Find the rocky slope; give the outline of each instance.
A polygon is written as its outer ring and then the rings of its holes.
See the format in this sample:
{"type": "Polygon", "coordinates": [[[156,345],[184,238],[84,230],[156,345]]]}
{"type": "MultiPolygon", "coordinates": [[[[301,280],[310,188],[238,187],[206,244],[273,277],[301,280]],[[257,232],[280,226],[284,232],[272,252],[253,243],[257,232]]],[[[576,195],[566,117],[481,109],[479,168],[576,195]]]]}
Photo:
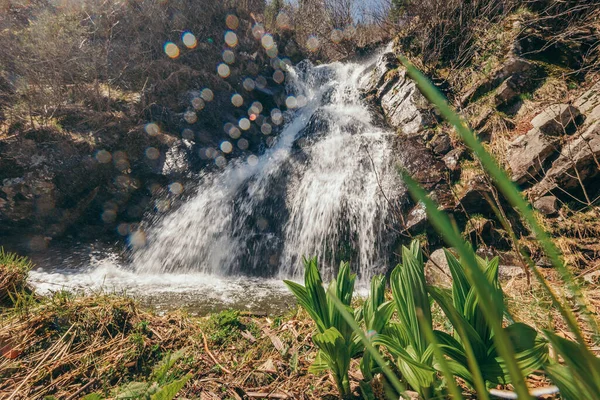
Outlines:
{"type": "MultiPolygon", "coordinates": [[[[496,65],[487,72],[476,71],[469,76],[469,67],[460,73],[470,83],[460,87],[446,86],[444,90],[488,148],[507,169],[515,183],[521,187],[539,212],[546,219],[551,232],[558,234],[566,254],[574,252],[580,264],[594,263],[600,247],[589,234],[559,233],[554,227],[567,219],[583,231],[595,232],[595,224],[590,224],[587,215],[597,213],[597,202],[600,186],[600,82],[593,71],[583,74],[531,58],[520,47],[518,26],[508,17],[507,33],[495,55],[496,65]],[[574,246],[573,241],[582,240],[588,245],[574,246]]],[[[364,81],[365,96],[385,118],[388,124],[396,129],[404,144],[411,149],[404,165],[433,196],[444,209],[452,214],[459,227],[474,243],[508,251],[512,246],[507,235],[486,199],[502,206],[518,235],[526,240],[528,233],[502,198],[497,196],[484,172],[463,146],[450,127],[438,118],[396,59],[402,48],[397,47],[380,58],[364,81]]],[[[412,234],[428,231],[431,244],[437,246],[439,239],[428,227],[425,214],[418,204],[406,209],[405,229],[412,234]]],[[[443,71],[433,70],[434,75],[443,71]]]]}

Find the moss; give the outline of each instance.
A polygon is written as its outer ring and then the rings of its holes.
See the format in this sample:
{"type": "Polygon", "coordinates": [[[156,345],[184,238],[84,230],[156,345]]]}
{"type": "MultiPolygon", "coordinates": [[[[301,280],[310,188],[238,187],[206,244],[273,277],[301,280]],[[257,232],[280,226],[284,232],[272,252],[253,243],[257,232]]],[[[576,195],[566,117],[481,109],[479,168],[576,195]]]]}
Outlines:
{"type": "Polygon", "coordinates": [[[22,297],[30,292],[26,282],[28,274],[32,267],[30,260],[12,253],[5,252],[3,248],[0,248],[0,306],[14,306],[22,297]]]}

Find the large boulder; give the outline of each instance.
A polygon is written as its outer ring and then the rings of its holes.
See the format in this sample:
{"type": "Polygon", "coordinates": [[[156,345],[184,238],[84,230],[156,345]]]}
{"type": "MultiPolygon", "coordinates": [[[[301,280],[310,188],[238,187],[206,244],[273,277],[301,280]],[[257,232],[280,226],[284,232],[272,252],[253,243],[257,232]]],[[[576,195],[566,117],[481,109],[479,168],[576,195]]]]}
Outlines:
{"type": "Polygon", "coordinates": [[[580,111],[572,105],[566,104],[557,104],[549,107],[544,110],[531,121],[532,125],[544,134],[554,136],[566,134],[572,132],[572,131],[580,117],[580,111]]]}
{"type": "Polygon", "coordinates": [[[507,159],[509,165],[512,173],[512,180],[518,184],[522,184],[534,179],[538,178],[543,169],[546,165],[546,161],[554,154],[559,151],[559,143],[556,137],[546,135],[538,128],[534,128],[524,135],[517,138],[509,145],[507,159]]]}
{"type": "Polygon", "coordinates": [[[582,95],[574,102],[574,106],[579,109],[582,114],[587,114],[596,108],[600,106],[600,81],[582,95]]]}
{"type": "Polygon", "coordinates": [[[582,134],[571,141],[564,145],[559,157],[553,162],[543,179],[530,190],[530,195],[535,199],[545,195],[555,189],[560,188],[556,194],[586,185],[592,179],[597,177],[600,171],[600,120],[593,124],[582,134]]]}
{"type": "Polygon", "coordinates": [[[399,64],[395,55],[390,52],[382,55],[373,65],[371,69],[360,81],[361,88],[368,98],[380,105],[384,115],[389,125],[398,129],[406,135],[415,135],[435,121],[429,103],[420,92],[403,67],[399,64]]]}

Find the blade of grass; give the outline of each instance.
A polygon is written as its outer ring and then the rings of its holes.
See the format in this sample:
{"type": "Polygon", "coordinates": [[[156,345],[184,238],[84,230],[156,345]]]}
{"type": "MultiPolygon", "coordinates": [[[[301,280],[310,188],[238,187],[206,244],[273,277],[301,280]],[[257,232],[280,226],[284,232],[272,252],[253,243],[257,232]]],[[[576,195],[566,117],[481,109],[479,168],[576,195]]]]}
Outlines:
{"type": "MultiPolygon", "coordinates": [[[[530,206],[509,178],[506,173],[486,150],[470,129],[466,125],[458,114],[453,111],[444,97],[427,78],[404,57],[400,55],[400,60],[407,70],[408,74],[417,84],[419,89],[428,100],[436,106],[442,116],[455,127],[460,137],[479,159],[495,183],[512,206],[517,209],[528,224],[555,268],[559,271],[563,280],[567,285],[577,302],[596,337],[600,337],[597,323],[593,318],[573,275],[564,264],[561,259],[557,248],[541,225],[537,221],[530,206]]],[[[579,341],[583,343],[583,337],[572,313],[566,312],[568,316],[566,322],[579,341]]]]}
{"type": "Polygon", "coordinates": [[[468,277],[480,298],[481,306],[486,311],[486,316],[494,332],[494,340],[497,346],[499,353],[505,361],[514,386],[520,399],[531,399],[524,377],[514,357],[515,352],[509,338],[502,328],[502,315],[498,315],[492,296],[494,290],[479,267],[473,251],[467,245],[460,235],[456,233],[447,215],[438,209],[437,204],[429,198],[423,189],[411,177],[406,171],[399,169],[401,175],[412,196],[418,201],[424,204],[429,220],[443,237],[449,246],[456,249],[461,259],[465,261],[466,271],[468,277]]]}

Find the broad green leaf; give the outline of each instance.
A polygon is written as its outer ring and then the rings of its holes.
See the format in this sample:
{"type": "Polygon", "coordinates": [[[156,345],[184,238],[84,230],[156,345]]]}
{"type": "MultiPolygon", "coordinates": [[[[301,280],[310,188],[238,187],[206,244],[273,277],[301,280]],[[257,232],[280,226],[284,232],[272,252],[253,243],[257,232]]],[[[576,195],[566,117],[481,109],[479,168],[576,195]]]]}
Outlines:
{"type": "Polygon", "coordinates": [[[82,399],[80,400],[101,400],[103,399],[101,395],[97,393],[92,393],[82,397],[82,399]]]}
{"type": "Polygon", "coordinates": [[[184,377],[161,387],[156,393],[151,396],[151,400],[170,400],[174,399],[178,392],[182,389],[192,376],[193,375],[189,374],[184,377]]]}
{"type": "Polygon", "coordinates": [[[115,398],[121,400],[130,399],[134,399],[139,397],[143,395],[147,392],[151,385],[150,383],[144,382],[131,382],[116,389],[116,394],[115,398]]]}
{"type": "Polygon", "coordinates": [[[350,389],[348,375],[348,371],[350,364],[350,357],[345,339],[337,329],[333,327],[313,336],[313,341],[321,350],[321,359],[328,365],[332,372],[342,396],[346,396],[350,393],[350,389]]]}
{"type": "Polygon", "coordinates": [[[325,371],[329,368],[328,364],[325,360],[323,356],[323,351],[319,350],[315,359],[311,364],[308,369],[308,372],[317,375],[319,375],[325,371]]]}
{"type": "Polygon", "coordinates": [[[471,288],[471,286],[465,274],[462,266],[453,254],[448,250],[444,249],[445,256],[452,276],[452,292],[453,302],[456,309],[462,312],[464,311],[467,295],[471,288]]]}
{"type": "MultiPolygon", "coordinates": [[[[569,389],[576,389],[581,393],[592,393],[596,399],[600,393],[600,358],[598,358],[584,345],[576,343],[561,337],[550,331],[543,331],[555,350],[563,359],[565,367],[567,367],[575,386],[569,389]]],[[[557,374],[557,386],[565,385],[566,382],[561,382],[561,375],[564,371],[556,367],[550,367],[549,374],[557,374]]]]}
{"type": "Polygon", "coordinates": [[[323,287],[323,282],[318,267],[316,258],[309,260],[305,260],[306,269],[305,272],[305,287],[308,295],[311,300],[313,310],[318,317],[325,328],[331,326],[329,310],[326,298],[326,293],[323,287]]]}
{"type": "Polygon", "coordinates": [[[151,381],[156,382],[160,384],[164,383],[165,380],[169,371],[173,366],[185,353],[185,349],[181,349],[172,354],[167,354],[153,369],[150,378],[151,381]]]}

